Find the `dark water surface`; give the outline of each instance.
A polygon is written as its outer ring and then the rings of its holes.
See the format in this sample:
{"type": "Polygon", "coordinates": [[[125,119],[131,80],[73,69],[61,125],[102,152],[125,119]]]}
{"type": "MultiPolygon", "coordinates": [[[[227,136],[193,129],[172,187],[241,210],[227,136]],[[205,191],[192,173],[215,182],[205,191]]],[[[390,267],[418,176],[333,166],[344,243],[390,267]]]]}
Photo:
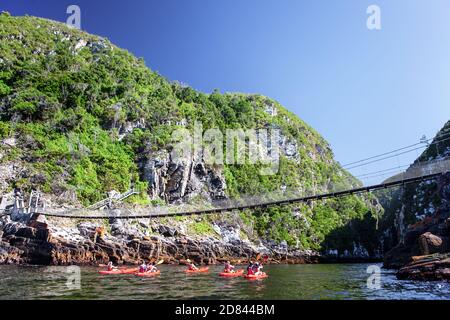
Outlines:
{"type": "Polygon", "coordinates": [[[48,269],[48,267],[0,266],[0,299],[292,299],[450,299],[450,282],[432,282],[400,281],[395,278],[394,272],[382,269],[381,278],[381,288],[376,290],[367,288],[367,280],[370,275],[367,271],[368,264],[323,264],[321,265],[279,265],[265,266],[265,270],[270,276],[264,280],[250,281],[243,278],[220,278],[217,274],[222,270],[221,266],[211,266],[208,274],[185,275],[183,266],[161,266],[161,275],[154,278],[140,278],[133,275],[99,275],[96,267],[81,267],[81,289],[68,289],[65,268],[48,269]]]}

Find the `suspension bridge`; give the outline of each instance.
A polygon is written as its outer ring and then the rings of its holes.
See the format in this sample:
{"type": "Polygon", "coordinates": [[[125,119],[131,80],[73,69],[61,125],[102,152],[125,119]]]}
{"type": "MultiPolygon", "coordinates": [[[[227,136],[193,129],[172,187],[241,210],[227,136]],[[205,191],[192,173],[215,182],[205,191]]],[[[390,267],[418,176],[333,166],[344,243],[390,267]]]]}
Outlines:
{"type": "MultiPolygon", "coordinates": [[[[446,173],[450,172],[450,154],[449,156],[429,161],[417,162],[409,166],[406,170],[399,173],[381,183],[364,186],[358,186],[342,190],[335,190],[323,193],[295,196],[291,196],[284,198],[271,199],[270,195],[262,195],[255,199],[246,198],[242,199],[220,201],[211,206],[205,208],[185,210],[180,206],[173,211],[163,208],[151,207],[147,209],[151,212],[144,214],[136,214],[125,208],[116,207],[121,201],[139,192],[138,190],[132,189],[122,193],[112,193],[106,198],[84,209],[75,209],[58,212],[50,212],[38,204],[40,195],[34,192],[30,198],[29,209],[23,209],[23,199],[15,199],[16,206],[8,206],[15,209],[17,214],[17,205],[22,204],[21,214],[29,214],[32,220],[36,220],[39,215],[58,218],[77,219],[106,219],[110,218],[121,219],[137,219],[200,215],[217,214],[238,211],[260,209],[329,199],[374,192],[374,191],[434,180],[446,173]],[[111,210],[115,207],[121,210],[111,210]],[[263,197],[266,201],[260,201],[263,197]],[[117,211],[122,212],[117,215],[117,211]]],[[[399,154],[417,150],[416,144],[402,148],[376,156],[368,158],[342,166],[349,169],[389,158],[399,154]]],[[[15,210],[8,210],[3,197],[0,206],[0,215],[10,214],[15,210]]],[[[391,169],[361,175],[370,177],[381,172],[392,175],[391,169]]],[[[426,147],[450,139],[449,137],[425,145],[426,147]]]]}
{"type": "Polygon", "coordinates": [[[63,218],[92,219],[104,219],[108,218],[125,219],[163,218],[163,217],[217,214],[236,211],[260,209],[276,206],[288,205],[297,203],[336,198],[352,195],[356,195],[371,192],[382,189],[391,188],[397,186],[406,185],[412,183],[436,179],[437,177],[442,175],[442,173],[436,173],[423,176],[406,179],[364,187],[357,188],[336,192],[315,195],[303,197],[272,201],[263,202],[255,204],[234,205],[222,207],[217,207],[209,209],[195,210],[191,211],[152,213],[141,215],[137,215],[133,214],[129,215],[113,215],[109,214],[93,215],[72,214],[69,212],[65,212],[60,214],[56,213],[41,213],[47,216],[63,218]]]}

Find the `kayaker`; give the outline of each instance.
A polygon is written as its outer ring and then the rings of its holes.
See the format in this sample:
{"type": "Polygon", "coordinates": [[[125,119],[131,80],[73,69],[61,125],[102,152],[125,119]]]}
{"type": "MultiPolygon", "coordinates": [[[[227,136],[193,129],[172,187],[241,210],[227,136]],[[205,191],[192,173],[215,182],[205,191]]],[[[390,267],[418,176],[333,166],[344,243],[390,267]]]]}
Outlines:
{"type": "Polygon", "coordinates": [[[145,260],[139,267],[139,271],[140,273],[144,273],[147,272],[148,268],[148,267],[145,262],[145,260]]]}
{"type": "Polygon", "coordinates": [[[254,266],[254,274],[256,275],[260,275],[262,272],[262,268],[263,268],[262,264],[261,264],[257,262],[256,262],[254,266]]]}
{"type": "Polygon", "coordinates": [[[253,275],[254,273],[254,265],[253,261],[250,261],[248,266],[247,269],[247,274],[249,275],[253,275]]]}
{"type": "Polygon", "coordinates": [[[107,265],[107,270],[109,271],[113,271],[118,269],[118,267],[114,266],[112,262],[110,261],[107,265]]]}
{"type": "Polygon", "coordinates": [[[187,260],[188,264],[188,269],[194,271],[196,271],[200,269],[196,266],[195,265],[191,260],[187,260]]]}
{"type": "Polygon", "coordinates": [[[153,273],[158,271],[158,270],[154,262],[152,262],[149,266],[147,272],[149,272],[153,273]]]}
{"type": "Polygon", "coordinates": [[[227,261],[225,264],[224,272],[227,273],[231,273],[235,272],[234,270],[235,266],[231,265],[230,261],[227,261]]]}

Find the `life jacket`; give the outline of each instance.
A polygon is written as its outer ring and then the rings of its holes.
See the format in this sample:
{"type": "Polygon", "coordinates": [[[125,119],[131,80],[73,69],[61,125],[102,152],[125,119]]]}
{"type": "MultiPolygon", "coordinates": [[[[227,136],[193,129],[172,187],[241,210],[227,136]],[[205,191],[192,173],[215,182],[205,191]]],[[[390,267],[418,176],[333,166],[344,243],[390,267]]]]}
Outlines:
{"type": "Polygon", "coordinates": [[[249,265],[247,268],[247,274],[249,275],[253,275],[254,273],[253,265],[249,265]]]}
{"type": "Polygon", "coordinates": [[[139,272],[141,272],[142,273],[147,271],[147,266],[145,265],[141,265],[139,268],[139,272]]]}

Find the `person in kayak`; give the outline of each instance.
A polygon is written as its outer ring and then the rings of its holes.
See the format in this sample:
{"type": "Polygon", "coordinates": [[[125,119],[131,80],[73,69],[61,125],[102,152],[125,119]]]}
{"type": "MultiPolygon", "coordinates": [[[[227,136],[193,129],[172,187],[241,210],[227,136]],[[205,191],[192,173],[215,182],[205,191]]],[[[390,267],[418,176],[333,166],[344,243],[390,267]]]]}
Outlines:
{"type": "Polygon", "coordinates": [[[139,273],[143,273],[147,272],[148,268],[147,264],[146,264],[144,260],[143,262],[139,267],[139,273]]]}
{"type": "Polygon", "coordinates": [[[195,265],[192,261],[188,259],[187,261],[188,263],[188,270],[196,271],[200,269],[196,266],[195,265]]]}
{"type": "Polygon", "coordinates": [[[225,264],[224,271],[226,273],[232,273],[236,272],[234,270],[235,266],[234,266],[229,262],[231,261],[227,261],[225,264]]]}
{"type": "Polygon", "coordinates": [[[107,270],[110,271],[118,270],[118,267],[114,266],[112,262],[110,261],[107,265],[107,270]]]}
{"type": "Polygon", "coordinates": [[[257,261],[254,265],[253,272],[256,275],[261,275],[262,273],[263,265],[258,262],[257,261]]]}
{"type": "Polygon", "coordinates": [[[147,272],[149,272],[153,273],[158,271],[158,270],[154,262],[152,262],[148,267],[147,272]]]}
{"type": "Polygon", "coordinates": [[[254,273],[254,265],[253,261],[250,261],[248,266],[247,269],[247,274],[249,275],[253,275],[254,273]]]}

